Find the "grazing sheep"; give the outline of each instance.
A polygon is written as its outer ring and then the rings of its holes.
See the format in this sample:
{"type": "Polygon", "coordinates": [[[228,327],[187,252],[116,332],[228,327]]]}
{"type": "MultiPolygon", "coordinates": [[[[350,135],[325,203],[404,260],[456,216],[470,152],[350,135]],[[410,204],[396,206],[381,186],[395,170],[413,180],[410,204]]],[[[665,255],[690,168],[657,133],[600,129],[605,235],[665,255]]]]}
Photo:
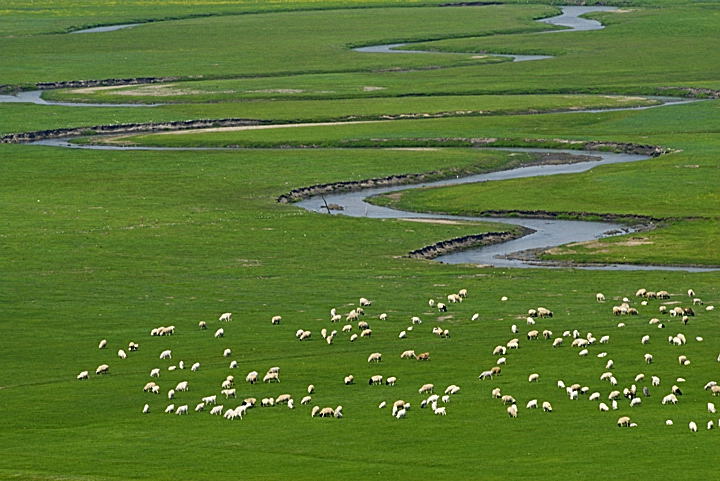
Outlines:
{"type": "Polygon", "coordinates": [[[406,416],[407,410],[403,408],[401,409],[399,409],[394,415],[396,419],[398,419],[405,418],[406,416]]]}
{"type": "Polygon", "coordinates": [[[352,331],[353,326],[351,325],[353,324],[347,324],[342,328],[342,332],[348,332],[352,331]]]}
{"type": "Polygon", "coordinates": [[[423,384],[418,391],[421,394],[428,392],[431,393],[433,392],[434,386],[433,384],[423,384]]]}
{"type": "Polygon", "coordinates": [[[230,357],[232,354],[232,350],[229,348],[225,348],[223,352],[223,357],[230,357]]]}
{"type": "Polygon", "coordinates": [[[123,349],[119,349],[117,353],[118,357],[121,359],[125,359],[127,358],[127,354],[126,353],[123,349]]]}
{"type": "Polygon", "coordinates": [[[379,320],[383,321],[387,320],[388,316],[387,313],[382,313],[378,316],[379,320]]]}
{"type": "Polygon", "coordinates": [[[227,312],[222,314],[221,315],[218,320],[221,321],[228,322],[232,320],[232,313],[227,312]]]}
{"type": "Polygon", "coordinates": [[[397,380],[397,377],[393,376],[391,376],[387,378],[385,384],[390,386],[394,386],[397,380]]]}
{"type": "Polygon", "coordinates": [[[647,353],[645,354],[644,355],[644,359],[647,364],[648,364],[652,363],[653,359],[653,357],[651,354],[647,353]]]}
{"type": "Polygon", "coordinates": [[[228,399],[231,397],[235,398],[236,396],[236,389],[232,388],[234,389],[225,389],[221,391],[221,395],[222,394],[228,399]]]}
{"type": "Polygon", "coordinates": [[[263,378],[263,382],[268,382],[268,383],[273,381],[279,383],[280,381],[279,377],[279,373],[275,372],[268,372],[263,378]]]}
{"type": "Polygon", "coordinates": [[[468,293],[467,289],[464,288],[459,290],[457,295],[462,298],[466,298],[468,294],[468,293]]]}
{"type": "Polygon", "coordinates": [[[161,359],[172,359],[172,351],[170,350],[164,350],[166,351],[162,351],[159,357],[161,359]]]}
{"type": "Polygon", "coordinates": [[[361,331],[360,336],[361,337],[371,337],[373,331],[371,330],[373,329],[365,329],[361,331]]]}
{"type": "Polygon", "coordinates": [[[527,332],[527,339],[530,340],[535,340],[538,338],[539,332],[538,330],[532,330],[527,332]]]}
{"type": "Polygon", "coordinates": [[[716,409],[714,403],[710,402],[708,402],[707,405],[707,409],[708,413],[714,414],[716,413],[716,409]]]}
{"type": "Polygon", "coordinates": [[[481,372],[478,378],[482,380],[487,379],[492,379],[493,375],[492,371],[488,371],[490,370],[481,372]]]}
{"type": "Polygon", "coordinates": [[[665,405],[668,404],[677,404],[678,400],[678,399],[675,394],[671,393],[663,397],[662,401],[661,399],[661,404],[665,405]]]}
{"type": "Polygon", "coordinates": [[[333,416],[337,419],[343,418],[343,414],[342,409],[343,409],[341,405],[340,405],[336,407],[334,411],[333,416]]]}
{"type": "Polygon", "coordinates": [[[301,341],[308,339],[311,337],[311,331],[307,330],[305,332],[304,330],[298,338],[301,341]]]}
{"type": "Polygon", "coordinates": [[[446,414],[446,407],[442,406],[444,407],[438,407],[433,410],[433,413],[436,415],[440,415],[445,416],[446,414]]]}
{"type": "Polygon", "coordinates": [[[109,371],[109,365],[105,364],[101,364],[96,368],[95,373],[96,375],[103,374],[107,374],[109,371]]]}
{"type": "Polygon", "coordinates": [[[308,395],[302,398],[300,402],[302,405],[306,405],[309,404],[310,401],[311,403],[312,397],[308,395]]]}
{"type": "Polygon", "coordinates": [[[148,392],[152,391],[152,388],[157,385],[155,382],[147,382],[143,388],[143,392],[148,392]]]}
{"type": "Polygon", "coordinates": [[[105,349],[108,343],[107,339],[103,339],[99,342],[98,347],[100,349],[105,349]]]}
{"type": "Polygon", "coordinates": [[[369,300],[363,297],[362,296],[359,300],[359,305],[363,307],[367,307],[372,305],[372,301],[369,300]]]}
{"type": "Polygon", "coordinates": [[[492,353],[494,355],[505,355],[507,351],[507,348],[504,346],[500,346],[500,345],[495,347],[492,353]]]}
{"type": "Polygon", "coordinates": [[[221,415],[224,407],[223,405],[218,405],[214,407],[213,407],[210,412],[211,415],[221,415]]]}
{"type": "Polygon", "coordinates": [[[358,339],[358,335],[356,334],[352,334],[349,339],[351,343],[352,342],[353,342],[358,339]]]}
{"type": "Polygon", "coordinates": [[[439,303],[438,302],[437,307],[440,312],[447,312],[447,306],[443,303],[439,303]]]}
{"type": "Polygon", "coordinates": [[[203,330],[207,329],[207,322],[203,321],[199,321],[198,326],[199,328],[203,330]]]}
{"type": "Polygon", "coordinates": [[[418,355],[417,355],[416,359],[419,361],[428,361],[430,358],[430,354],[429,352],[425,352],[418,355]]]}
{"type": "Polygon", "coordinates": [[[531,399],[526,405],[526,409],[534,409],[538,408],[538,400],[536,399],[531,399]]]}
{"type": "Polygon", "coordinates": [[[600,393],[598,392],[593,392],[589,397],[588,399],[591,401],[599,400],[600,398],[600,393]]]}
{"type": "Polygon", "coordinates": [[[405,339],[407,336],[407,332],[405,331],[401,331],[398,336],[401,339],[405,339]]]}
{"type": "Polygon", "coordinates": [[[599,302],[604,302],[605,300],[605,296],[601,293],[597,293],[596,296],[596,301],[599,302]]]}
{"type": "Polygon", "coordinates": [[[406,359],[415,358],[417,357],[415,351],[413,350],[407,350],[403,352],[400,357],[402,359],[406,359]]]}
{"type": "Polygon", "coordinates": [[[516,404],[516,400],[512,396],[508,395],[504,395],[501,397],[501,401],[506,405],[511,404],[516,404]]]}
{"type": "Polygon", "coordinates": [[[191,371],[194,372],[198,371],[200,367],[200,363],[199,362],[195,362],[191,367],[191,371]]]}
{"type": "Polygon", "coordinates": [[[169,404],[165,409],[164,413],[170,413],[174,412],[175,408],[175,405],[173,404],[169,404]]]}
{"type": "Polygon", "coordinates": [[[271,318],[271,324],[274,325],[279,325],[282,320],[282,316],[276,315],[271,318]]]}
{"type": "Polygon", "coordinates": [[[642,403],[642,399],[637,397],[630,400],[630,407],[634,407],[642,403]]]}
{"type": "Polygon", "coordinates": [[[217,396],[218,395],[213,395],[211,396],[207,396],[202,398],[202,402],[206,405],[212,404],[216,404],[217,396]]]}
{"type": "Polygon", "coordinates": [[[553,340],[552,347],[554,348],[558,347],[563,343],[563,339],[562,337],[558,337],[553,340]]]}
{"type": "Polygon", "coordinates": [[[546,401],[545,400],[542,404],[542,408],[544,412],[553,412],[553,408],[550,402],[546,401]]]}
{"type": "Polygon", "coordinates": [[[218,328],[214,335],[215,338],[220,338],[224,337],[224,329],[222,328],[218,328]]]}
{"type": "Polygon", "coordinates": [[[611,409],[603,402],[602,402],[598,405],[598,409],[602,412],[607,412],[611,409]]]}
{"type": "Polygon", "coordinates": [[[346,385],[350,385],[354,383],[354,377],[353,375],[349,375],[344,377],[344,384],[346,385]]]}
{"type": "Polygon", "coordinates": [[[142,413],[145,414],[149,413],[150,412],[150,408],[149,404],[145,404],[142,410],[142,413]]]}
{"type": "Polygon", "coordinates": [[[428,306],[430,307],[434,307],[435,305],[435,300],[433,299],[429,299],[428,302],[428,306]]]}
{"type": "Polygon", "coordinates": [[[535,320],[532,317],[528,317],[526,320],[526,324],[529,326],[534,325],[536,324],[535,320]]]}
{"type": "Polygon", "coordinates": [[[379,375],[375,375],[371,376],[368,382],[369,385],[381,385],[383,381],[383,376],[379,375]]]}
{"type": "Polygon", "coordinates": [[[540,375],[537,373],[532,373],[528,378],[528,382],[538,382],[539,380],[540,375]]]}
{"type": "Polygon", "coordinates": [[[620,417],[617,422],[618,427],[623,427],[621,426],[629,427],[630,423],[630,417],[626,416],[622,416],[624,417],[620,417]]]}
{"type": "Polygon", "coordinates": [[[507,407],[506,410],[508,414],[511,418],[517,418],[518,414],[518,409],[516,405],[514,404],[507,407]]]}
{"type": "Polygon", "coordinates": [[[257,382],[258,376],[259,375],[257,371],[252,371],[247,374],[245,381],[251,384],[255,384],[257,382]]]}
{"type": "Polygon", "coordinates": [[[688,425],[691,432],[697,432],[697,425],[694,421],[690,421],[688,425]]]}
{"type": "Polygon", "coordinates": [[[175,411],[175,414],[178,415],[187,415],[188,413],[189,406],[187,405],[181,405],[183,406],[179,406],[175,411]]]}
{"type": "Polygon", "coordinates": [[[480,316],[479,313],[474,313],[471,317],[471,321],[476,321],[478,320],[480,316]]]}
{"type": "Polygon", "coordinates": [[[89,372],[87,371],[81,371],[76,377],[77,380],[84,380],[89,379],[89,372]]]}
{"type": "Polygon", "coordinates": [[[382,358],[382,354],[378,352],[375,352],[370,354],[367,360],[368,363],[373,362],[381,362],[382,358]]]}
{"type": "Polygon", "coordinates": [[[583,357],[588,355],[589,353],[588,349],[583,349],[577,354],[582,357],[583,357]]]}

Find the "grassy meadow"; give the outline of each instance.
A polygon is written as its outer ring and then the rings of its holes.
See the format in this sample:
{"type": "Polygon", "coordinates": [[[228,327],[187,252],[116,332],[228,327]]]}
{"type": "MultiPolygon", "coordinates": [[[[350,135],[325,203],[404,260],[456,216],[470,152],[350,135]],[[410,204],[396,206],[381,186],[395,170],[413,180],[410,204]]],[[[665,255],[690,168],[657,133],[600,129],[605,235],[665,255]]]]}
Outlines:
{"type": "MultiPolygon", "coordinates": [[[[0,143],[1,278],[0,479],[44,481],[176,480],[457,479],[665,479],[671,471],[688,480],[712,480],[720,426],[707,431],[707,402],[718,402],[703,386],[716,378],[720,319],[720,286],[718,272],[505,269],[410,259],[406,253],[449,238],[515,229],[492,221],[447,223],[321,215],[275,199],[303,186],[422,172],[445,176],[506,169],[535,160],[531,155],[472,148],[473,139],[495,138],[494,145],[567,147],[566,139],[659,145],[673,152],[646,161],[602,167],[580,174],[414,190],[375,200],[409,210],[477,214],[489,209],[641,215],[662,219],[659,229],[552,248],[540,257],[562,261],[716,266],[720,265],[718,99],[642,110],[581,113],[567,111],[658,103],[636,95],[661,93],[663,87],[719,88],[716,62],[718,2],[620,1],[625,12],[592,15],[608,26],[600,32],[538,34],[548,27],[532,21],[558,12],[552,1],[440,9],[437,1],[382,0],[188,1],[183,2],[10,0],[2,5],[0,85],[28,89],[38,82],[147,76],[179,78],[169,83],[104,89],[46,91],[46,98],[88,102],[163,103],[156,107],[73,107],[0,103],[0,134],[106,124],[238,117],[285,123],[359,121],[363,123],[223,132],[144,133],[112,140],[146,146],[236,147],[225,151],[105,151],[0,143]],[[215,394],[225,407],[290,392],[296,407],[257,407],[235,422],[193,410],[201,397],[215,394]],[[586,394],[572,402],[556,380],[583,385],[609,405],[608,392],[635,384],[651,391],[637,408],[621,397],[618,410],[602,413],[586,394]],[[340,330],[361,296],[373,300],[364,317],[374,332],[353,342],[341,331],[328,346],[320,329],[340,330]],[[422,47],[461,53],[390,55],[353,53],[348,47],[410,40],[429,41],[422,47]],[[447,417],[420,408],[419,387],[427,382],[440,394],[451,383],[462,387],[446,404],[447,417]],[[518,337],[521,349],[508,351],[500,376],[482,382],[477,375],[499,362],[492,350],[518,337]],[[469,52],[550,53],[554,59],[516,64],[469,52]],[[148,21],[136,28],[87,36],[62,33],[82,27],[148,21]],[[582,357],[565,330],[611,338],[607,344],[594,343],[582,357]],[[263,372],[279,365],[280,384],[242,382],[249,371],[263,372]],[[496,387],[516,398],[520,414],[514,420],[490,393],[496,387]],[[468,298],[442,312],[427,303],[468,288],[468,298]],[[343,405],[343,419],[311,418],[310,408],[343,405]],[[152,368],[161,368],[161,395],[141,392],[152,368]],[[695,308],[687,324],[658,310],[663,305],[695,308]],[[410,401],[406,419],[395,419],[379,402],[410,401]],[[641,301],[633,295],[638,288],[670,291],[670,299],[641,301]],[[551,330],[564,344],[525,338],[530,329],[551,330]],[[611,309],[626,297],[640,315],[615,317],[611,309]],[[527,310],[542,305],[555,313],[528,326],[527,310]],[[223,399],[219,383],[234,374],[237,399],[223,399]],[[684,391],[677,406],[659,403],[675,383],[684,391]],[[369,386],[369,376],[398,376],[396,386],[369,386]],[[431,353],[429,362],[399,359],[406,349],[431,353]],[[524,408],[530,399],[552,402],[552,414],[524,408]],[[190,406],[188,417],[162,413],[169,403],[190,406]],[[176,325],[174,336],[150,337],[152,327],[176,325]],[[169,400],[166,392],[185,379],[191,388],[169,400]],[[116,354],[132,340],[141,346],[122,361],[116,354]],[[666,339],[682,331],[688,344],[673,347],[666,339]],[[619,382],[615,388],[598,377],[610,369],[619,382]],[[630,429],[615,427],[624,414],[639,425],[630,429]],[[309,405],[300,405],[308,383],[316,386],[309,405]],[[312,330],[310,341],[297,341],[296,329],[312,330]],[[451,331],[448,339],[430,333],[435,325],[451,331]],[[339,324],[330,323],[330,308],[344,315],[339,324]],[[111,366],[107,376],[93,374],[102,362],[111,366]],[[380,364],[366,362],[371,352],[382,352],[380,364]],[[157,358],[164,349],[173,349],[172,361],[157,358]],[[705,304],[692,306],[690,287],[705,304]],[[217,321],[222,312],[234,313],[230,323],[217,321]],[[87,382],[74,379],[83,369],[91,372],[87,382]],[[408,332],[412,315],[424,321],[408,332]],[[167,370],[184,360],[187,369],[167,370]]],[[[108,141],[94,135],[81,142],[108,141]]]]}

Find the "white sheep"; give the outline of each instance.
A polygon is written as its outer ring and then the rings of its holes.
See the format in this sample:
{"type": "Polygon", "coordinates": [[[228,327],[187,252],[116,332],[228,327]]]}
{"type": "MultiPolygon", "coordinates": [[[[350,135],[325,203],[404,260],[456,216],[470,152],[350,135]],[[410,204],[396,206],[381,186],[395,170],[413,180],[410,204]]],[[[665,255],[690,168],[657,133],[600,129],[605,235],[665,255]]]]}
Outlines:
{"type": "Polygon", "coordinates": [[[403,408],[401,409],[399,409],[394,415],[396,419],[406,418],[407,410],[403,408]]]}
{"type": "Polygon", "coordinates": [[[508,414],[511,418],[517,418],[518,414],[518,409],[516,405],[514,403],[506,408],[506,410],[508,414]]]}
{"type": "Polygon", "coordinates": [[[126,353],[123,349],[119,349],[117,353],[118,357],[121,359],[125,359],[127,358],[127,354],[126,353]]]}
{"type": "Polygon", "coordinates": [[[538,408],[538,400],[536,399],[532,399],[526,404],[526,408],[529,409],[534,409],[538,408]]]}
{"type": "Polygon", "coordinates": [[[224,407],[223,405],[218,405],[214,407],[213,407],[210,412],[211,415],[221,415],[224,407]]]}
{"type": "Polygon", "coordinates": [[[647,364],[648,364],[652,363],[653,359],[653,357],[651,354],[647,353],[645,354],[644,355],[644,359],[647,364]]]}
{"type": "Polygon", "coordinates": [[[436,407],[433,409],[433,413],[436,415],[440,415],[445,416],[446,414],[446,407],[442,406],[444,407],[436,407]]]}
{"type": "Polygon", "coordinates": [[[353,375],[349,375],[344,377],[344,384],[346,385],[350,385],[354,383],[354,377],[353,375]]]}
{"type": "Polygon", "coordinates": [[[707,405],[707,409],[708,413],[714,414],[716,413],[716,409],[714,403],[710,402],[708,402],[707,405]]]}
{"type": "Polygon", "coordinates": [[[231,397],[235,398],[236,396],[236,389],[232,388],[234,389],[225,389],[221,391],[221,395],[222,394],[228,399],[231,397]]]}
{"type": "Polygon", "coordinates": [[[353,342],[358,339],[359,336],[356,334],[352,334],[349,339],[351,343],[352,342],[353,342]]]}
{"type": "Polygon", "coordinates": [[[312,333],[308,330],[306,330],[302,332],[298,339],[301,341],[305,340],[310,338],[312,333]]]}
{"type": "Polygon", "coordinates": [[[204,402],[197,403],[194,409],[195,412],[199,412],[203,411],[206,405],[204,402]]]}
{"type": "Polygon", "coordinates": [[[199,328],[203,330],[207,329],[207,322],[203,321],[199,321],[198,326],[199,328]]]}
{"type": "Polygon", "coordinates": [[[371,353],[367,361],[368,363],[373,362],[381,362],[382,358],[382,354],[378,352],[373,352],[375,353],[371,353]]]}
{"type": "Polygon", "coordinates": [[[545,400],[542,404],[542,408],[544,412],[552,412],[553,410],[553,408],[550,402],[546,401],[545,400]]]}
{"type": "Polygon", "coordinates": [[[605,300],[605,296],[601,293],[597,293],[596,296],[596,301],[599,302],[604,302],[605,300]]]}
{"type": "Polygon", "coordinates": [[[228,322],[232,320],[232,313],[228,312],[222,314],[221,315],[218,320],[221,321],[228,322]]]}
{"type": "Polygon", "coordinates": [[[149,413],[150,412],[150,408],[149,404],[145,404],[142,410],[142,413],[145,414],[149,413]]]}
{"type": "Polygon", "coordinates": [[[187,405],[182,405],[177,408],[176,407],[175,414],[178,415],[187,415],[188,413],[189,406],[187,405]]]}
{"type": "Polygon", "coordinates": [[[309,404],[310,401],[311,403],[312,397],[308,395],[306,396],[305,396],[301,399],[300,403],[303,405],[309,404]]]}
{"type": "Polygon", "coordinates": [[[96,375],[103,374],[107,374],[109,371],[109,365],[105,364],[101,364],[96,368],[95,373],[96,375]]]}
{"type": "Polygon", "coordinates": [[[280,382],[279,378],[279,374],[276,372],[268,372],[263,378],[263,382],[270,382],[274,381],[279,383],[280,382]]]}
{"type": "Polygon", "coordinates": [[[98,348],[100,349],[105,349],[108,343],[107,339],[102,339],[99,343],[98,348]]]}
{"type": "Polygon", "coordinates": [[[175,390],[178,391],[187,391],[189,390],[188,381],[180,381],[176,386],[175,390]]]}
{"type": "Polygon", "coordinates": [[[531,373],[528,378],[528,382],[538,382],[539,380],[540,375],[537,373],[531,373]]]}
{"type": "Polygon", "coordinates": [[[690,431],[695,432],[697,432],[697,424],[693,421],[692,421],[688,424],[690,431]]]}
{"type": "Polygon", "coordinates": [[[172,351],[170,350],[165,350],[163,351],[162,351],[159,357],[161,359],[172,359],[172,351]]]}
{"type": "Polygon", "coordinates": [[[421,386],[418,391],[420,394],[425,393],[427,392],[432,393],[434,388],[434,384],[425,384],[421,386]]]}
{"type": "Polygon", "coordinates": [[[276,315],[271,318],[271,324],[274,325],[279,325],[282,320],[282,316],[276,315]]]}
{"type": "Polygon", "coordinates": [[[672,420],[671,419],[667,419],[665,422],[665,425],[668,426],[672,426],[674,424],[672,420]]]}
{"type": "Polygon", "coordinates": [[[164,412],[166,413],[170,413],[174,412],[175,408],[175,405],[173,404],[169,404],[166,408],[164,412]]]}
{"type": "Polygon", "coordinates": [[[225,348],[223,352],[223,357],[230,357],[232,354],[232,350],[229,348],[225,348]]]}
{"type": "Polygon", "coordinates": [[[218,328],[214,335],[215,338],[220,338],[224,337],[224,329],[222,328],[218,328]]]}
{"type": "Polygon", "coordinates": [[[405,339],[407,336],[407,332],[403,330],[399,333],[398,338],[403,339],[405,339]]]}
{"type": "Polygon", "coordinates": [[[393,376],[391,376],[386,379],[385,384],[390,386],[394,386],[397,381],[397,377],[393,376]]]}
{"type": "Polygon", "coordinates": [[[87,371],[81,371],[76,377],[77,380],[82,380],[89,379],[89,372],[87,371]]]}

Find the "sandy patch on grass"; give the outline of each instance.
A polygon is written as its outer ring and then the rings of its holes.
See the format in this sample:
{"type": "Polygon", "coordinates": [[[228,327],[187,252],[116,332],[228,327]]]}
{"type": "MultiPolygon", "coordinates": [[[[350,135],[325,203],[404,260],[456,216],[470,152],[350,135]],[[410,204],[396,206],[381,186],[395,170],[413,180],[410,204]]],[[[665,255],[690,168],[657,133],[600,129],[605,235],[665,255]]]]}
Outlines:
{"type": "Polygon", "coordinates": [[[245,126],[225,127],[208,128],[187,130],[183,130],[163,132],[157,132],[158,135],[174,135],[190,133],[226,132],[235,131],[272,129],[323,126],[351,125],[356,124],[378,123],[384,121],[353,121],[351,122],[330,122],[308,123],[286,124],[260,125],[245,126]]]}
{"type": "Polygon", "coordinates": [[[462,225],[466,223],[462,222],[445,219],[420,218],[400,218],[399,220],[411,222],[430,223],[435,224],[458,225],[462,225]]]}
{"type": "MultiPolygon", "coordinates": [[[[155,85],[144,85],[129,89],[115,92],[116,95],[131,96],[176,96],[189,95],[212,94],[223,94],[236,93],[232,90],[210,91],[178,88],[176,84],[157,84],[155,85]]],[[[110,86],[92,87],[75,89],[69,92],[82,94],[89,93],[127,88],[126,84],[118,86],[110,86]]]]}
{"type": "Polygon", "coordinates": [[[306,91],[307,90],[299,89],[260,89],[258,90],[249,90],[246,92],[253,93],[279,93],[286,94],[301,93],[305,93],[306,91]]]}
{"type": "Polygon", "coordinates": [[[436,151],[440,150],[439,148],[423,147],[397,147],[393,148],[387,148],[386,150],[408,151],[436,151]]]}
{"type": "Polygon", "coordinates": [[[385,87],[373,86],[364,86],[362,90],[366,92],[373,91],[383,90],[387,89],[385,87]]]}
{"type": "Polygon", "coordinates": [[[76,93],[80,94],[91,93],[98,91],[102,91],[109,90],[118,89],[126,87],[126,85],[119,85],[115,86],[107,86],[89,87],[83,88],[73,89],[68,92],[72,93],[76,93]]]}
{"type": "Polygon", "coordinates": [[[567,247],[583,247],[594,251],[594,253],[610,253],[610,248],[615,246],[630,247],[655,244],[647,238],[641,237],[636,237],[624,241],[609,243],[603,243],[599,241],[591,241],[571,243],[564,247],[557,247],[546,250],[545,253],[552,255],[563,255],[576,254],[577,251],[567,247]]]}

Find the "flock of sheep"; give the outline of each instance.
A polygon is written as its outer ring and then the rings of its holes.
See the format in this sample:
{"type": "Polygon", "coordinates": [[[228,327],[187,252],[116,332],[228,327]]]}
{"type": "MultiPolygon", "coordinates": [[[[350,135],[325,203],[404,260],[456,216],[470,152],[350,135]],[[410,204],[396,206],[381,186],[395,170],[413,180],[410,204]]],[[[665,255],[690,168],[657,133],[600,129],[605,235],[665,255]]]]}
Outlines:
{"type": "MultiPolygon", "coordinates": [[[[582,357],[589,356],[591,348],[599,347],[595,357],[603,360],[604,369],[598,380],[609,383],[608,392],[602,393],[581,383],[556,380],[557,387],[573,401],[583,399],[595,403],[599,411],[634,409],[651,400],[650,388],[662,391],[663,382],[659,376],[640,372],[622,386],[613,371],[615,364],[605,349],[612,344],[609,333],[598,338],[591,332],[582,333],[579,329],[566,330],[558,337],[551,331],[554,313],[545,307],[529,309],[524,319],[528,329],[523,336],[515,337],[492,348],[492,355],[496,357],[495,365],[479,373],[479,382],[491,381],[502,373],[512,353],[526,343],[545,343],[549,349],[561,349],[567,343],[582,357]],[[541,322],[549,325],[541,331],[533,326],[541,322]]],[[[238,405],[234,374],[229,374],[218,380],[218,391],[199,396],[191,403],[190,381],[182,380],[164,394],[168,401],[162,412],[186,416],[191,410],[198,413],[207,409],[210,415],[217,415],[229,420],[243,419],[251,408],[283,405],[295,410],[295,399],[290,393],[264,398],[246,397],[238,405]],[[174,403],[176,395],[191,404],[174,403]],[[225,404],[218,404],[218,396],[225,399],[225,404]]],[[[364,312],[373,302],[361,297],[356,307],[341,315],[336,308],[330,309],[329,328],[344,319],[346,323],[341,330],[322,328],[319,334],[328,345],[345,335],[347,341],[354,342],[360,337],[372,337],[372,330],[364,312]],[[351,333],[356,327],[360,334],[351,333]]],[[[670,316],[665,319],[651,318],[647,326],[663,329],[678,317],[685,326],[696,314],[693,307],[703,306],[706,312],[714,310],[712,305],[705,306],[692,290],[687,291],[692,306],[669,308],[667,301],[656,308],[659,316],[670,316]]],[[[457,384],[447,385],[442,394],[436,394],[434,384],[425,383],[417,391],[422,396],[418,403],[420,409],[428,408],[436,415],[446,416],[450,398],[461,390],[457,384]]],[[[624,297],[621,304],[612,307],[611,314],[615,316],[637,316],[640,309],[652,309],[648,303],[654,299],[668,300],[671,296],[667,291],[652,292],[642,288],[635,293],[636,302],[624,297]]],[[[686,382],[682,376],[666,383],[672,384],[658,400],[662,405],[679,403],[683,395],[682,383],[686,382]]],[[[519,417],[518,402],[512,394],[504,393],[498,386],[490,390],[491,397],[501,400],[510,419],[519,417]]],[[[406,418],[413,404],[402,399],[389,402],[384,400],[377,406],[381,409],[389,408],[390,414],[397,419],[406,418]]],[[[426,304],[440,313],[448,312],[448,304],[462,303],[469,293],[465,288],[447,296],[447,303],[430,299],[426,304]]],[[[343,406],[323,407],[314,404],[310,410],[311,417],[343,418],[343,406]]],[[[159,360],[168,362],[164,369],[171,371],[187,369],[183,360],[171,365],[173,350],[165,349],[158,354],[159,360]]],[[[553,412],[551,401],[532,398],[526,402],[525,409],[541,409],[548,414],[553,412]]],[[[411,316],[409,325],[398,334],[398,339],[404,339],[415,329],[423,329],[421,317],[411,316]]],[[[377,374],[369,377],[368,384],[394,386],[399,378],[377,374]]],[[[262,383],[280,383],[280,366],[272,366],[262,377],[262,383]]],[[[417,353],[410,348],[400,354],[401,359],[430,361],[430,352],[417,353]]],[[[119,360],[127,359],[128,353],[139,350],[139,344],[132,341],[117,350],[119,360]]],[[[176,326],[159,326],[150,331],[150,336],[171,336],[175,334],[176,326]]],[[[666,338],[668,343],[681,349],[687,342],[686,336],[679,332],[666,338]]],[[[310,406],[316,386],[310,383],[303,394],[299,405],[310,406]]],[[[720,396],[720,384],[709,379],[703,387],[709,396],[720,396]]],[[[154,381],[149,379],[141,391],[159,396],[162,388],[154,381]]],[[[294,335],[300,342],[312,339],[312,331],[299,328],[294,335]]],[[[618,418],[617,425],[624,427],[638,426],[626,413],[618,418]]],[[[436,325],[431,332],[441,338],[450,339],[450,330],[436,325]]],[[[247,384],[255,384],[261,379],[258,371],[250,371],[244,379],[247,384]]],[[[382,363],[383,354],[373,351],[367,358],[367,363],[382,363]]],[[[692,363],[686,354],[678,354],[678,365],[686,369],[692,363]]],[[[110,365],[104,362],[95,369],[96,376],[110,373],[110,365]]],[[[541,383],[542,375],[535,371],[527,376],[528,383],[541,383]]],[[[232,312],[219,315],[218,323],[232,322],[232,312]]],[[[155,367],[149,371],[149,378],[159,378],[163,368],[155,367]]],[[[647,351],[642,358],[650,370],[654,357],[647,351]]],[[[349,374],[342,379],[345,385],[355,384],[355,375],[349,374]]],[[[224,339],[225,327],[217,327],[214,338],[224,339]]],[[[651,334],[644,334],[639,342],[644,346],[651,343],[651,334]]],[[[90,379],[90,371],[84,370],[77,375],[78,380],[90,379]]],[[[201,366],[200,361],[189,365],[189,372],[197,372],[201,366]]],[[[707,400],[708,414],[716,414],[715,404],[707,400]]],[[[271,325],[281,325],[282,317],[277,315],[271,318],[271,325]]],[[[510,328],[512,335],[520,334],[521,328],[515,323],[510,328]]],[[[595,301],[603,303],[607,300],[602,293],[596,293],[595,301]]],[[[108,349],[108,341],[104,338],[98,345],[99,349],[108,349]]],[[[141,412],[147,414],[151,412],[150,403],[145,403],[141,412]]],[[[202,320],[198,325],[200,330],[208,330],[208,323],[202,320]]],[[[226,358],[232,356],[232,349],[226,348],[221,355],[226,358]]],[[[712,419],[704,423],[709,430],[717,425],[712,419]]],[[[378,321],[387,321],[388,313],[377,315],[378,321]]],[[[227,369],[236,369],[239,363],[233,359],[227,369]]],[[[689,429],[697,432],[697,423],[691,420],[689,429]]],[[[475,322],[480,316],[476,313],[469,318],[475,322]]],[[[616,328],[623,329],[626,323],[619,322],[616,328]]],[[[672,419],[666,419],[665,425],[673,425],[672,419]]],[[[702,342],[704,338],[697,336],[694,341],[702,342]]]]}

